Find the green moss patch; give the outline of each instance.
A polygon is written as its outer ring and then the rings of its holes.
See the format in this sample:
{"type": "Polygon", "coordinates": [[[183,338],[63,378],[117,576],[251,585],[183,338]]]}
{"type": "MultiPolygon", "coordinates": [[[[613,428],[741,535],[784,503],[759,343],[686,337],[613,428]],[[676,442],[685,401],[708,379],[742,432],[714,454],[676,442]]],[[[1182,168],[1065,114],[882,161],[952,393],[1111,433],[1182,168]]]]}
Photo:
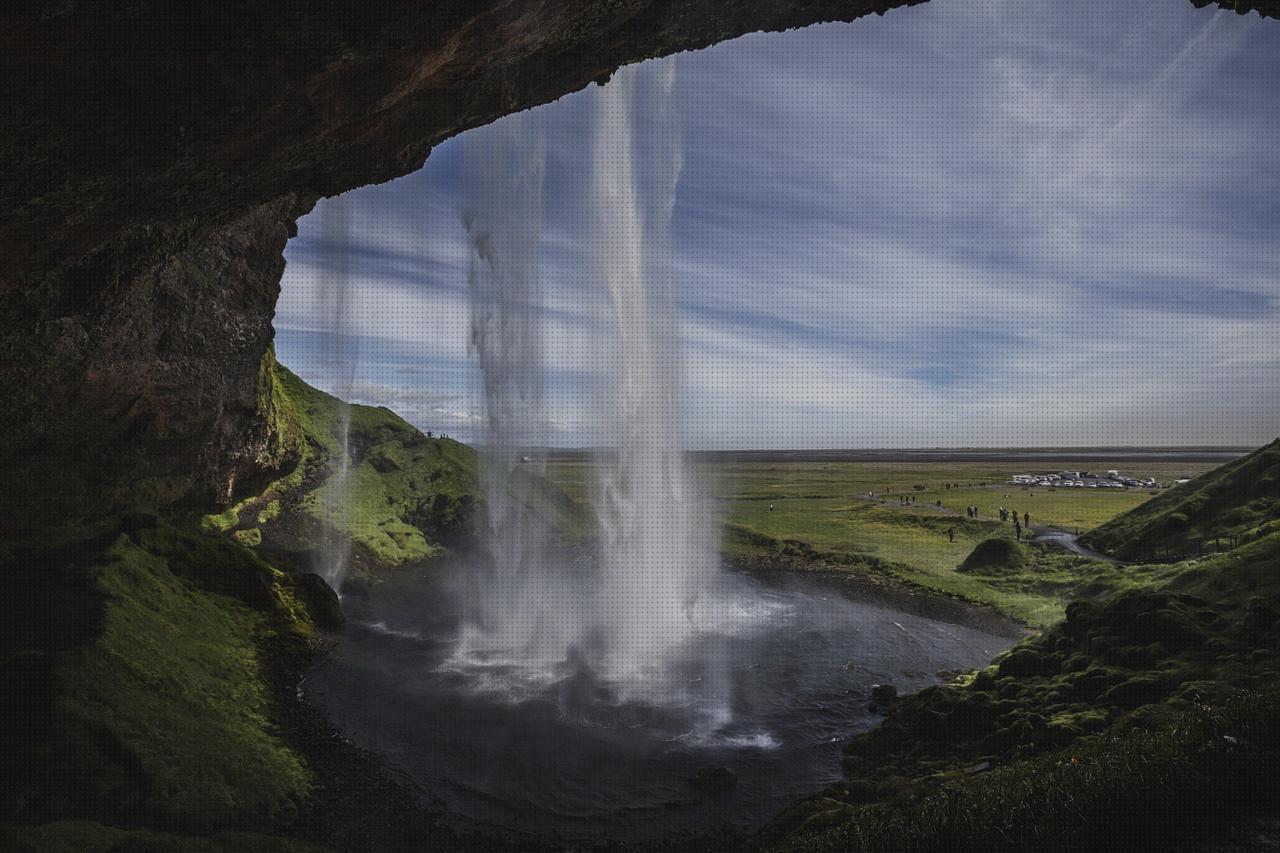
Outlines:
{"type": "Polygon", "coordinates": [[[289,590],[272,586],[273,572],[244,549],[218,537],[160,525],[119,537],[90,568],[92,582],[103,598],[100,633],[86,644],[62,654],[57,663],[52,739],[38,751],[40,771],[27,795],[32,800],[57,802],[108,821],[126,813],[175,830],[203,831],[230,826],[267,827],[293,815],[312,782],[302,760],[277,737],[269,717],[269,691],[264,679],[259,644],[292,623],[305,633],[305,611],[293,604],[289,590]],[[214,583],[237,597],[199,589],[197,582],[226,572],[233,579],[214,583]],[[250,572],[269,598],[242,593],[250,572]]]}

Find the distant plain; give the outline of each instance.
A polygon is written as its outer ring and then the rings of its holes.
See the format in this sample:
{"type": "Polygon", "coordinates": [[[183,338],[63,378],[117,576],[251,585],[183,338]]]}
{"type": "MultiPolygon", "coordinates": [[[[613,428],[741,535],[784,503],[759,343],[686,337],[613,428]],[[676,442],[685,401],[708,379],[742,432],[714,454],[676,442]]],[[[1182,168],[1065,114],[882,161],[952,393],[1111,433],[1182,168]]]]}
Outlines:
{"type": "MultiPolygon", "coordinates": [[[[1017,584],[965,576],[954,571],[983,539],[1016,536],[1012,519],[1002,523],[997,512],[1001,506],[1030,516],[1030,529],[1051,528],[1080,534],[1136,507],[1182,478],[1193,478],[1241,454],[1230,448],[1080,450],[756,451],[695,455],[694,469],[701,489],[720,507],[725,525],[724,554],[735,562],[754,563],[784,555],[794,564],[876,573],[915,586],[985,604],[1030,624],[1041,625],[1060,617],[1062,605],[1078,581],[1079,571],[1048,558],[1038,561],[1036,577],[1017,584]],[[1025,487],[1009,483],[1014,474],[1064,470],[1099,473],[1116,470],[1127,476],[1156,479],[1162,489],[1025,487]],[[964,509],[976,505],[979,517],[969,519],[964,509]],[[1072,583],[1060,589],[1054,581],[1058,574],[1072,583]]],[[[595,481],[595,464],[585,455],[558,454],[547,462],[547,476],[576,498],[588,498],[595,481]]]]}

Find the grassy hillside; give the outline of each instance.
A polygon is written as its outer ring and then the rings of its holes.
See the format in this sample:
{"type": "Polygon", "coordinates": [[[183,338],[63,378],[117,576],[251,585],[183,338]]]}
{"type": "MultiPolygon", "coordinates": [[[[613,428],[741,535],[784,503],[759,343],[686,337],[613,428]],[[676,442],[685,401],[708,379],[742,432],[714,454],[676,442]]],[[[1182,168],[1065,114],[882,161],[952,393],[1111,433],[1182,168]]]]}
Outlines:
{"type": "Polygon", "coordinates": [[[1209,552],[1263,536],[1280,528],[1280,439],[1245,457],[1211,471],[1159,495],[1146,503],[1104,524],[1081,538],[1089,547],[1130,560],[1168,559],[1209,552]]]}
{"type": "MultiPolygon", "coordinates": [[[[302,448],[299,466],[256,496],[206,521],[211,528],[231,533],[238,541],[277,561],[301,570],[314,571],[324,565],[326,543],[344,540],[352,544],[352,563],[357,575],[440,556],[452,547],[465,546],[483,525],[486,497],[481,484],[480,463],[473,449],[450,438],[428,437],[388,409],[347,404],[310,386],[271,358],[269,368],[282,431],[296,433],[302,448]],[[342,420],[348,416],[346,473],[342,473],[342,420]]],[[[578,541],[592,534],[590,517],[584,506],[544,479],[521,470],[513,489],[553,526],[565,541],[578,541]]]]}
{"type": "Polygon", "coordinates": [[[840,850],[1067,849],[1150,847],[1221,831],[1225,823],[1275,801],[1271,769],[1280,756],[1274,720],[1280,709],[1280,577],[1280,532],[1222,555],[1161,567],[1130,567],[1129,584],[1115,593],[1070,604],[1063,622],[1013,648],[990,666],[947,686],[928,689],[903,700],[882,726],[852,740],[847,748],[847,780],[779,817],[770,834],[786,850],[840,850]]]}

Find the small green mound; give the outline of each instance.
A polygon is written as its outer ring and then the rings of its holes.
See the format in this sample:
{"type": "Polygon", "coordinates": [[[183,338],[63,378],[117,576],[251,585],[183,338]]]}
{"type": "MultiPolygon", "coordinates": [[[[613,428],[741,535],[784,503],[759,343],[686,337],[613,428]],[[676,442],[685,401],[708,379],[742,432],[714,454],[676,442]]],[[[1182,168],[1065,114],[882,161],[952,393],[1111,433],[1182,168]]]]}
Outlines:
{"type": "Polygon", "coordinates": [[[970,574],[998,574],[1019,571],[1027,567],[1031,560],[1028,549],[1015,541],[1005,538],[990,538],[980,542],[955,571],[970,574]]]}

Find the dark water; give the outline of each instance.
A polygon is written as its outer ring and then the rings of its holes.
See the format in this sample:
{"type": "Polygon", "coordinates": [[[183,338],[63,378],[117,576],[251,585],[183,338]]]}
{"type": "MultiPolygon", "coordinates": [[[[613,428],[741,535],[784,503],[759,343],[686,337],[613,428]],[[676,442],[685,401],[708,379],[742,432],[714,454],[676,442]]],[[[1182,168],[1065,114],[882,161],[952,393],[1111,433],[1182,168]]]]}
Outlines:
{"type": "Polygon", "coordinates": [[[328,710],[340,730],[357,744],[385,755],[430,791],[448,811],[470,827],[529,832],[569,841],[616,839],[629,841],[758,829],[783,806],[840,778],[840,741],[877,723],[866,708],[871,684],[889,681],[905,692],[939,681],[938,671],[982,665],[1013,640],[968,627],[860,603],[817,583],[773,588],[740,577],[732,580],[738,618],[702,635],[689,655],[722,662],[723,682],[700,693],[705,668],[690,668],[688,690],[657,703],[619,699],[585,673],[569,667],[519,694],[484,689],[493,672],[475,673],[450,665],[456,626],[440,586],[408,578],[382,584],[369,597],[344,600],[349,619],[341,644],[308,675],[304,695],[328,710]],[[688,783],[697,769],[722,764],[738,774],[736,789],[708,794],[688,783]],[[725,725],[708,725],[708,704],[724,703],[731,717],[725,725]]]}

